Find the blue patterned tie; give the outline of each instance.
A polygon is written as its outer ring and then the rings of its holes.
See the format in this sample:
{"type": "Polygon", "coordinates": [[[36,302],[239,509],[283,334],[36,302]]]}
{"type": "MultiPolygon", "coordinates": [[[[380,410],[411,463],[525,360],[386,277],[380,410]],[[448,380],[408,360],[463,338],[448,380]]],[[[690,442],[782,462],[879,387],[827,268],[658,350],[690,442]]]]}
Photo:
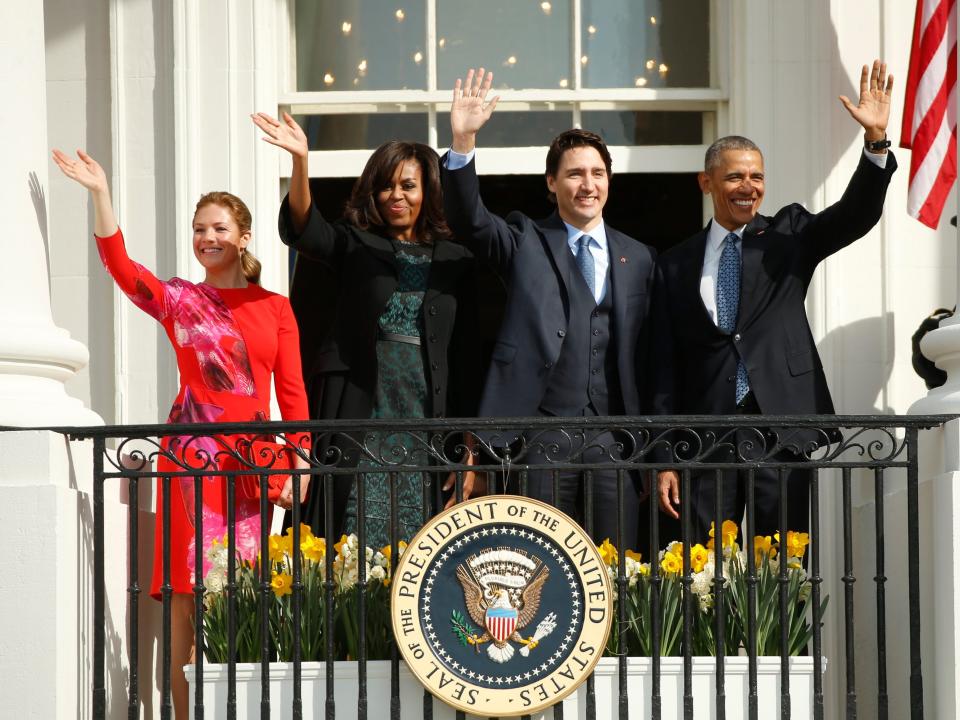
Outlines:
{"type": "MultiPolygon", "coordinates": [[[[732,232],[725,237],[719,263],[716,296],[718,323],[719,329],[732,333],[735,327],[739,303],[741,265],[738,245],[739,237],[732,232]]],[[[740,404],[749,391],[749,383],[746,369],[742,361],[738,361],[736,376],[736,403],[740,404]]]]}
{"type": "Polygon", "coordinates": [[[586,283],[590,290],[591,294],[595,297],[595,270],[594,261],[588,247],[592,239],[591,236],[584,234],[578,239],[577,252],[575,257],[577,266],[586,283]]]}

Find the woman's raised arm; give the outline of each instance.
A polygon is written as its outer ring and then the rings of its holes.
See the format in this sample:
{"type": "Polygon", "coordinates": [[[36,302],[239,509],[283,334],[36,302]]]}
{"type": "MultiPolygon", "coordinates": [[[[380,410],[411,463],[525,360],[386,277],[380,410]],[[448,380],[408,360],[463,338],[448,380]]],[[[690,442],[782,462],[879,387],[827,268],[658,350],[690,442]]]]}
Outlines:
{"type": "Polygon", "coordinates": [[[312,200],[309,185],[308,162],[309,147],[305,133],[289,113],[283,112],[283,123],[266,113],[257,113],[251,116],[255,125],[264,132],[262,140],[288,151],[292,155],[293,167],[289,195],[290,212],[295,231],[300,234],[307,225],[312,200]]]}

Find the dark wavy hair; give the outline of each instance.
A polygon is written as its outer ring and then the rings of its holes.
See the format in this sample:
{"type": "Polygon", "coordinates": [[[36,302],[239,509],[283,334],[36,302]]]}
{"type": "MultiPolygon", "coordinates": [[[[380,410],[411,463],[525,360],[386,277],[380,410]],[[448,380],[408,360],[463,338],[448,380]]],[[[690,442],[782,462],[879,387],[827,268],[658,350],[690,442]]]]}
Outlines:
{"type": "Polygon", "coordinates": [[[420,165],[422,180],[423,201],[414,228],[416,241],[427,243],[449,238],[452,234],[447,224],[444,214],[438,155],[431,147],[420,143],[395,140],[380,145],[369,158],[362,173],[355,183],[344,211],[344,219],[358,228],[385,234],[388,226],[381,216],[376,201],[376,193],[391,184],[397,168],[401,163],[413,159],[420,165]]]}
{"type": "MultiPolygon", "coordinates": [[[[579,147],[588,146],[596,149],[604,163],[608,177],[612,177],[612,159],[608,149],[602,138],[597,134],[587,130],[576,128],[565,131],[555,137],[549,147],[546,159],[545,175],[549,177],[556,177],[562,156],[567,151],[579,147]]],[[[552,203],[556,203],[556,197],[554,193],[548,191],[548,198],[552,203]]]]}

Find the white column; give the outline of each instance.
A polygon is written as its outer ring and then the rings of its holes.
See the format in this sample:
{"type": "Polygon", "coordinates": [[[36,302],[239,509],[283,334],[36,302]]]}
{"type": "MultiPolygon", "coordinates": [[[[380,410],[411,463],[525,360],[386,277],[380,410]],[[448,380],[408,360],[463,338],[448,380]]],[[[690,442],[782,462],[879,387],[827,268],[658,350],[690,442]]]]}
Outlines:
{"type": "Polygon", "coordinates": [[[3,160],[3,171],[0,175],[0,256],[4,265],[0,282],[0,426],[78,425],[102,423],[101,418],[66,393],[64,383],[89,361],[86,346],[70,338],[67,332],[54,325],[50,307],[47,256],[47,184],[49,161],[46,126],[45,51],[42,2],[4,2],[0,4],[0,93],[7,111],[0,113],[0,156],[3,160]]]}

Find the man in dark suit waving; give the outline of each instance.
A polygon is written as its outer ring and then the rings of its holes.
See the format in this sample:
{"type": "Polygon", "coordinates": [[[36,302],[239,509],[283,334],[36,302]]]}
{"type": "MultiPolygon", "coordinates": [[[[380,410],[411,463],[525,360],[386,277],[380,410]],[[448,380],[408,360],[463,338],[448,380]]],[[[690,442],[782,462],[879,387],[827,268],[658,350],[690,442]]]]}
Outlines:
{"type": "MultiPolygon", "coordinates": [[[[451,112],[453,139],[450,152],[443,158],[442,179],[447,219],[457,238],[499,269],[508,286],[507,304],[481,399],[481,416],[602,416],[641,413],[647,346],[649,298],[655,271],[655,256],[653,250],[605,225],[602,214],[611,176],[611,157],[600,136],[581,130],[566,131],[552,141],[546,160],[546,185],[558,208],[550,217],[536,221],[517,211],[503,219],[488,212],[481,199],[474,160],[476,134],[492,115],[497,99],[485,102],[493,77],[482,69],[456,82],[451,112]]],[[[554,497],[551,472],[530,473],[527,494],[553,504],[584,523],[582,494],[589,488],[593,507],[593,536],[599,540],[617,537],[617,474],[612,470],[593,473],[588,483],[576,472],[561,472],[559,497],[554,497]]],[[[529,451],[521,461],[532,464],[572,458],[573,462],[603,463],[616,440],[608,432],[586,444],[606,447],[584,448],[584,441],[558,432],[526,434],[529,451]]],[[[637,540],[639,491],[635,477],[626,481],[623,541],[632,548],[637,540]]]]}
{"type": "MultiPolygon", "coordinates": [[[[809,213],[799,203],[786,206],[771,217],[758,214],[764,191],[764,164],[760,149],[746,137],[721,137],[706,151],[704,172],[699,175],[700,188],[713,199],[714,217],[704,230],[663,255],[659,262],[663,277],[657,291],[670,313],[660,357],[673,379],[658,388],[657,409],[666,414],[833,414],[833,404],[806,315],[804,301],[815,267],[824,259],[866,234],[881,217],[886,190],[896,164],[886,137],[893,80],[880,60],[863,67],[859,103],[840,97],[849,114],[864,128],[865,150],[841,200],[817,214],[809,213]]],[[[776,472],[766,470],[756,473],[756,534],[767,535],[779,530],[779,485],[776,472]]],[[[696,541],[706,539],[715,508],[715,474],[711,471],[693,479],[690,501],[696,541]]],[[[805,531],[808,527],[808,472],[790,471],[787,502],[789,530],[805,531]]],[[[730,473],[724,473],[723,518],[742,521],[746,488],[730,473]]],[[[681,499],[676,472],[660,473],[659,496],[661,507],[675,519],[681,499]]],[[[732,451],[716,460],[736,460],[732,451]]]]}

